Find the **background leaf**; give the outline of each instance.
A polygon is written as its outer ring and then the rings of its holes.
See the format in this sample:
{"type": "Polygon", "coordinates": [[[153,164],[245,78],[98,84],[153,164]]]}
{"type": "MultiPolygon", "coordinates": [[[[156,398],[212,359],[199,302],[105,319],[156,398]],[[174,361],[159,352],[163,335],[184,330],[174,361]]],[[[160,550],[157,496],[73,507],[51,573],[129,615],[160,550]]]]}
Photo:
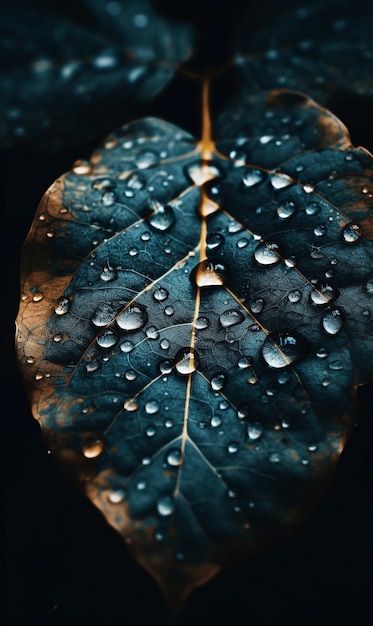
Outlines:
{"type": "Polygon", "coordinates": [[[166,122],[150,118],[131,123],[112,135],[88,162],[79,162],[51,187],[41,203],[26,245],[23,262],[23,292],[18,320],[18,347],[21,366],[32,399],[34,414],[41,423],[49,446],[63,467],[121,533],[137,560],[156,578],[170,604],[178,608],[190,591],[224,567],[281,538],[311,511],[327,483],[352,426],[354,389],[371,378],[373,357],[371,343],[372,292],[371,155],[363,149],[353,149],[343,123],[298,92],[280,91],[248,99],[244,109],[227,110],[217,121],[213,145],[205,112],[202,141],[166,122]]]}
{"type": "Polygon", "coordinates": [[[0,116],[0,145],[2,149],[37,140],[39,149],[52,150],[100,139],[114,126],[119,124],[162,91],[172,78],[178,64],[188,59],[191,53],[192,32],[190,28],[175,22],[169,22],[157,13],[151,3],[146,1],[116,2],[112,3],[102,0],[85,0],[61,15],[53,7],[38,7],[6,5],[1,9],[0,116]]]}

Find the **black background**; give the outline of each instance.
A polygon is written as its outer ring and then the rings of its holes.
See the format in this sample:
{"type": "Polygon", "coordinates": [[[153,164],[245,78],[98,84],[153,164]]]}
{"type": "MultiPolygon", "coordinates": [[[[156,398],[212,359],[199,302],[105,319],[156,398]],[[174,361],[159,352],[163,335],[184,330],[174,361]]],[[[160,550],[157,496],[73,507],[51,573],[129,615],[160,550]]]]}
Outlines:
{"type": "MultiPolygon", "coordinates": [[[[63,625],[167,625],[167,615],[162,599],[153,581],[128,555],[120,537],[110,528],[93,505],[73,490],[60,475],[42,442],[39,426],[33,419],[17,368],[14,353],[14,325],[19,299],[19,262],[22,246],[40,198],[55,178],[68,169],[77,158],[88,156],[93,146],[90,142],[52,154],[44,153],[31,144],[0,152],[2,272],[1,327],[1,377],[6,497],[5,570],[7,605],[3,624],[52,626],[63,625]]],[[[322,503],[306,523],[283,545],[221,574],[193,594],[183,616],[185,626],[221,624],[260,626],[330,624],[368,624],[373,615],[372,558],[372,422],[373,388],[371,384],[359,392],[359,405],[354,432],[342,455],[332,483],[322,503]]],[[[164,13],[190,19],[203,33],[193,66],[217,67],[230,51],[226,31],[249,2],[231,2],[219,9],[213,3],[191,2],[184,7],[168,2],[159,2],[164,13]]],[[[179,76],[151,106],[151,112],[179,123],[190,130],[199,130],[199,95],[197,87],[179,76]]],[[[349,128],[355,145],[373,147],[372,128],[361,128],[355,109],[342,100],[335,111],[349,128]]]]}

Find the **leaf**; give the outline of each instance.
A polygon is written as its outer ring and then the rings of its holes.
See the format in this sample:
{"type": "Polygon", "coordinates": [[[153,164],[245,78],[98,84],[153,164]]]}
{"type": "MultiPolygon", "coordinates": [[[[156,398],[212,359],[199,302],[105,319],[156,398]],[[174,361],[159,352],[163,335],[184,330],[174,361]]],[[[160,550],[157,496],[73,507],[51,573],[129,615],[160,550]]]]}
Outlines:
{"type": "Polygon", "coordinates": [[[244,91],[249,92],[281,88],[297,89],[310,95],[324,105],[350,99],[358,100],[371,98],[373,94],[372,68],[373,48],[371,35],[373,24],[373,15],[371,7],[359,0],[352,4],[346,0],[316,1],[300,3],[290,1],[280,5],[268,0],[264,4],[262,21],[259,18],[256,6],[253,14],[249,8],[246,17],[240,16],[235,33],[235,63],[238,76],[237,84],[241,81],[244,91]],[[247,33],[253,20],[256,26],[255,32],[248,38],[247,33]]]}
{"type": "Polygon", "coordinates": [[[54,10],[4,7],[0,13],[0,97],[0,145],[2,149],[39,140],[39,149],[52,150],[98,139],[137,110],[146,101],[155,97],[170,81],[178,64],[190,57],[192,32],[188,26],[168,21],[156,13],[151,3],[146,0],[109,3],[103,0],[85,0],[77,9],[78,20],[74,16],[53,14],[54,10]]]}
{"type": "Polygon", "coordinates": [[[87,163],[81,161],[53,184],[42,199],[26,242],[22,262],[22,294],[17,323],[17,356],[36,420],[41,424],[48,447],[63,470],[95,504],[127,543],[129,551],[156,579],[173,612],[179,610],[192,590],[224,568],[284,539],[310,513],[322,495],[352,427],[356,388],[373,377],[372,156],[362,148],[353,148],[343,123],[302,93],[280,90],[247,99],[244,109],[226,109],[211,126],[205,86],[201,140],[163,120],[150,118],[134,121],[112,134],[87,163]]]}

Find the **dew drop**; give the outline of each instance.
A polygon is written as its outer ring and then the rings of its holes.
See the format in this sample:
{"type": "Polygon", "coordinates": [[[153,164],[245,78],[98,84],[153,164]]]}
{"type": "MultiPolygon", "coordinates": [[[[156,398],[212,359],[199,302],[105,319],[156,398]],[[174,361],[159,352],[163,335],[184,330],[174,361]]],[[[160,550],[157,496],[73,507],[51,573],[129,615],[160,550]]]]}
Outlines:
{"type": "Polygon", "coordinates": [[[262,355],[267,364],[275,368],[283,368],[295,362],[304,357],[306,353],[304,340],[294,333],[284,332],[279,332],[277,331],[267,336],[262,347],[262,355]]]}
{"type": "Polygon", "coordinates": [[[251,312],[255,314],[260,313],[263,309],[265,304],[263,298],[258,298],[256,299],[251,301],[250,304],[250,308],[251,312]]]}
{"type": "Polygon", "coordinates": [[[320,212],[322,210],[321,209],[320,205],[316,202],[310,202],[312,203],[308,203],[305,207],[305,211],[307,215],[314,215],[320,212]]]}
{"type": "Polygon", "coordinates": [[[212,377],[210,384],[211,384],[211,388],[215,391],[219,391],[222,390],[225,385],[227,380],[225,374],[221,373],[218,373],[212,377]]]}
{"type": "Polygon", "coordinates": [[[253,361],[253,358],[244,356],[240,358],[237,365],[238,365],[239,369],[245,369],[251,366],[253,361]]]}
{"type": "Polygon", "coordinates": [[[291,290],[288,294],[288,300],[293,303],[296,303],[300,301],[302,297],[302,295],[300,291],[298,290],[291,290]]]}
{"type": "Polygon", "coordinates": [[[317,357],[322,359],[327,357],[328,355],[328,351],[323,347],[322,347],[317,350],[316,355],[317,357]]]}
{"type": "Polygon", "coordinates": [[[154,165],[159,161],[159,157],[157,153],[151,150],[145,150],[140,152],[136,155],[135,162],[136,166],[140,169],[145,169],[154,165]]]}
{"type": "Polygon", "coordinates": [[[339,294],[337,290],[330,285],[326,284],[327,285],[320,285],[316,284],[311,292],[310,297],[312,302],[317,305],[324,305],[336,299],[339,294]]]}
{"type": "Polygon", "coordinates": [[[170,345],[170,343],[168,339],[167,338],[163,338],[160,343],[160,346],[162,350],[166,350],[169,349],[170,345]]]}
{"type": "Polygon", "coordinates": [[[36,372],[34,377],[36,381],[42,380],[44,378],[44,374],[42,372],[38,371],[39,372],[36,372]]]}
{"type": "Polygon", "coordinates": [[[139,305],[135,304],[130,306],[120,313],[116,319],[117,325],[122,329],[128,331],[133,331],[137,330],[141,328],[146,324],[147,320],[147,314],[145,308],[139,305]]]}
{"type": "Polygon", "coordinates": [[[174,426],[174,422],[172,418],[166,418],[164,422],[165,429],[166,428],[172,428],[174,426]]]}
{"type": "Polygon", "coordinates": [[[145,434],[149,437],[151,437],[155,436],[156,432],[156,428],[154,424],[147,426],[145,430],[145,434]]]}
{"type": "Polygon", "coordinates": [[[127,370],[124,375],[125,379],[129,381],[132,381],[136,379],[137,377],[137,373],[133,370],[127,370]]]}
{"type": "Polygon", "coordinates": [[[339,360],[334,360],[329,363],[329,368],[334,371],[338,371],[343,369],[343,365],[341,361],[339,360]]]}
{"type": "Polygon", "coordinates": [[[272,463],[279,463],[281,460],[281,458],[279,454],[274,452],[275,453],[271,453],[269,457],[269,461],[272,463]]]}
{"type": "Polygon", "coordinates": [[[286,219],[290,217],[294,214],[296,207],[295,203],[292,201],[286,201],[278,206],[276,210],[279,217],[283,219],[286,219]]]}
{"type": "Polygon", "coordinates": [[[237,443],[235,442],[230,442],[227,447],[227,451],[231,454],[234,454],[238,452],[239,447],[237,443]]]}
{"type": "Polygon", "coordinates": [[[173,209],[170,205],[163,206],[165,207],[160,207],[153,213],[149,216],[148,220],[150,225],[154,230],[164,232],[168,231],[173,225],[175,221],[175,217],[173,209]]]}
{"type": "Polygon", "coordinates": [[[116,279],[117,278],[117,274],[111,265],[109,261],[107,261],[103,268],[103,269],[100,275],[100,279],[106,282],[109,282],[116,279]]]}
{"type": "Polygon", "coordinates": [[[244,183],[245,187],[251,188],[261,183],[265,180],[266,176],[265,172],[262,171],[257,169],[253,169],[249,168],[245,173],[242,179],[243,185],[244,183]]]}
{"type": "Polygon", "coordinates": [[[58,301],[55,306],[54,310],[56,314],[60,316],[65,314],[69,312],[70,308],[70,301],[68,297],[62,296],[58,301]]]}
{"type": "Polygon", "coordinates": [[[106,190],[102,196],[101,201],[103,206],[108,207],[112,206],[116,201],[116,197],[114,192],[111,190],[106,190]]]}
{"type": "Polygon", "coordinates": [[[257,262],[263,265],[271,265],[279,262],[281,257],[279,255],[278,246],[276,243],[264,242],[259,243],[254,252],[254,256],[257,262]]]}
{"type": "Polygon", "coordinates": [[[134,349],[135,345],[129,340],[125,340],[120,343],[119,347],[122,352],[127,353],[131,352],[134,349]]]}
{"type": "Polygon", "coordinates": [[[101,436],[88,435],[84,437],[82,444],[82,451],[84,456],[89,459],[95,458],[99,456],[103,452],[104,448],[104,442],[101,436]]]}
{"type": "Polygon", "coordinates": [[[158,412],[160,407],[159,404],[159,402],[157,400],[153,399],[154,400],[150,400],[145,403],[145,412],[150,415],[150,414],[154,414],[158,412]]]}
{"type": "Polygon", "coordinates": [[[92,322],[95,326],[100,327],[105,326],[113,320],[115,316],[115,312],[110,304],[106,303],[100,305],[93,314],[92,318],[92,322]]]}
{"type": "Polygon", "coordinates": [[[149,241],[151,238],[150,232],[146,231],[141,234],[140,239],[143,241],[149,241]]]}
{"type": "Polygon", "coordinates": [[[208,318],[204,317],[200,317],[196,319],[195,325],[196,329],[201,330],[208,328],[210,326],[210,322],[208,318]]]}
{"type": "Polygon", "coordinates": [[[112,491],[108,494],[108,500],[113,504],[117,504],[122,503],[126,496],[126,494],[125,490],[121,489],[117,489],[112,491]]]}
{"type": "Polygon", "coordinates": [[[343,325],[343,322],[340,310],[339,309],[335,309],[327,312],[324,316],[322,320],[322,325],[325,331],[329,334],[334,335],[338,333],[341,329],[343,325]]]}
{"type": "Polygon", "coordinates": [[[248,239],[244,238],[240,238],[237,242],[237,246],[239,249],[243,249],[243,248],[247,247],[248,243],[249,243],[248,239]]]}
{"type": "Polygon", "coordinates": [[[291,177],[286,174],[282,173],[273,173],[271,174],[270,175],[270,181],[273,188],[277,190],[286,188],[293,184],[295,182],[291,177]]]}
{"type": "Polygon", "coordinates": [[[26,358],[26,362],[29,364],[34,364],[35,362],[35,358],[32,356],[30,356],[26,358]]]}
{"type": "Polygon", "coordinates": [[[184,375],[188,375],[195,371],[197,367],[198,356],[196,352],[193,348],[184,348],[179,350],[175,358],[175,365],[176,369],[180,374],[184,375]]]}
{"type": "Polygon", "coordinates": [[[183,462],[183,454],[180,448],[171,448],[166,455],[166,460],[167,464],[173,467],[177,467],[181,465],[183,462]]]}
{"type": "Polygon", "coordinates": [[[224,328],[228,328],[244,321],[244,317],[243,313],[239,310],[234,309],[230,309],[225,311],[221,314],[219,319],[221,324],[224,328]]]}
{"type": "Polygon", "coordinates": [[[93,360],[88,362],[87,362],[85,367],[87,372],[93,372],[98,370],[99,366],[99,362],[97,360],[93,360]]]}
{"type": "Polygon", "coordinates": [[[215,250],[222,246],[224,243],[224,238],[220,233],[212,232],[207,235],[206,240],[206,245],[208,250],[215,250]]]}
{"type": "Polygon", "coordinates": [[[227,272],[226,267],[221,263],[213,262],[207,259],[201,262],[192,270],[190,278],[197,286],[203,288],[207,287],[222,286],[225,284],[227,277],[227,272]]]}
{"type": "Polygon", "coordinates": [[[129,412],[133,412],[139,409],[139,405],[136,399],[127,399],[124,404],[124,409],[129,412]]]}
{"type": "Polygon", "coordinates": [[[222,424],[222,420],[220,416],[219,415],[215,415],[211,417],[210,423],[211,427],[216,428],[214,427],[218,427],[222,424]]]}
{"type": "Polygon", "coordinates": [[[146,336],[150,339],[155,340],[159,338],[159,331],[153,326],[151,326],[146,329],[146,336]]]}
{"type": "Polygon", "coordinates": [[[164,288],[160,287],[162,288],[157,288],[153,293],[153,298],[157,301],[161,302],[167,299],[169,295],[168,291],[164,288]]]}
{"type": "Polygon", "coordinates": [[[312,184],[308,183],[307,183],[303,185],[303,191],[308,194],[312,193],[314,190],[314,186],[312,184]]]}
{"type": "Polygon", "coordinates": [[[117,341],[117,337],[115,333],[110,329],[107,329],[102,333],[98,336],[96,340],[98,345],[103,348],[109,348],[113,346],[114,346],[117,341]]]}
{"type": "Polygon", "coordinates": [[[138,490],[142,490],[146,489],[146,485],[147,486],[145,481],[143,480],[139,481],[136,485],[136,487],[138,490]]]}
{"type": "Polygon", "coordinates": [[[171,498],[171,496],[166,495],[159,498],[159,499],[157,503],[157,510],[160,516],[167,516],[171,515],[174,511],[175,510],[175,506],[173,498],[171,498]]]}
{"type": "Polygon", "coordinates": [[[368,294],[373,295],[373,278],[369,278],[365,284],[365,289],[368,294]]]}
{"type": "Polygon", "coordinates": [[[362,233],[361,232],[361,228],[358,224],[350,222],[350,223],[346,224],[343,229],[342,231],[342,235],[345,242],[351,244],[356,243],[360,238],[362,233]]]}
{"type": "Polygon", "coordinates": [[[314,227],[313,231],[315,235],[315,236],[320,237],[324,236],[326,232],[326,226],[322,224],[319,224],[314,227]]]}
{"type": "Polygon", "coordinates": [[[73,173],[77,175],[88,175],[92,173],[93,169],[91,165],[88,161],[82,160],[78,160],[73,164],[72,171],[73,173]]]}
{"type": "Polygon", "coordinates": [[[255,422],[251,424],[248,424],[247,429],[247,434],[250,440],[254,441],[255,440],[259,439],[262,435],[264,431],[264,429],[262,425],[258,422],[255,422]]]}
{"type": "Polygon", "coordinates": [[[174,313],[174,308],[170,305],[169,305],[165,307],[164,312],[167,316],[172,316],[174,313]]]}

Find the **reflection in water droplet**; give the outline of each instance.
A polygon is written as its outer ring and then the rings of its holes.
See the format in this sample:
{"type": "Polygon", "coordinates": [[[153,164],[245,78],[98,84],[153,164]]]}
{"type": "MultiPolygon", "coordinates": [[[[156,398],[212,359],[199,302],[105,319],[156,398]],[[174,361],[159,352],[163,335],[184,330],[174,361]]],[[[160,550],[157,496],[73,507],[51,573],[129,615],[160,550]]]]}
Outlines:
{"type": "Polygon", "coordinates": [[[276,243],[264,242],[259,243],[254,252],[254,256],[257,262],[263,265],[271,265],[277,263],[281,260],[278,249],[278,245],[276,243]]]}
{"type": "Polygon", "coordinates": [[[259,184],[264,181],[266,177],[266,173],[260,170],[248,168],[245,173],[242,179],[243,184],[247,187],[251,188],[259,184]]]}
{"type": "Polygon", "coordinates": [[[160,497],[157,503],[157,509],[158,513],[162,516],[168,516],[172,514],[174,512],[175,506],[173,498],[170,496],[167,495],[160,497]]]}
{"type": "Polygon", "coordinates": [[[221,263],[211,261],[207,259],[201,262],[195,267],[193,269],[190,276],[191,280],[199,287],[203,288],[208,287],[221,286],[225,284],[227,277],[227,272],[226,267],[221,263]]]}
{"type": "Polygon", "coordinates": [[[147,320],[147,314],[145,308],[139,305],[135,304],[130,306],[120,313],[116,319],[118,326],[122,329],[128,331],[133,331],[142,328],[146,324],[147,320]]]}
{"type": "Polygon", "coordinates": [[[227,381],[225,374],[221,373],[218,373],[212,377],[210,384],[211,384],[211,388],[215,391],[218,391],[222,390],[225,385],[227,381]]]}
{"type": "Polygon", "coordinates": [[[243,314],[240,310],[230,309],[223,312],[220,316],[220,322],[224,328],[227,328],[243,322],[245,318],[243,314]]]}
{"type": "Polygon", "coordinates": [[[104,449],[104,442],[101,436],[93,435],[85,435],[82,444],[82,451],[84,456],[89,459],[98,457],[102,453],[104,449]]]}
{"type": "Polygon", "coordinates": [[[262,355],[267,364],[275,368],[283,368],[297,361],[306,355],[305,344],[304,340],[294,333],[284,332],[274,332],[267,336],[262,347],[262,355]]]}
{"type": "Polygon", "coordinates": [[[183,461],[183,454],[180,448],[172,448],[167,452],[166,456],[166,460],[167,464],[173,467],[177,467],[181,465],[183,461]]]}
{"type": "Polygon", "coordinates": [[[153,229],[158,231],[165,232],[171,228],[175,221],[175,217],[173,209],[170,205],[168,205],[159,208],[149,216],[148,221],[150,225],[153,229]]]}
{"type": "Polygon", "coordinates": [[[206,245],[208,250],[215,250],[222,246],[224,242],[224,238],[221,234],[216,232],[212,232],[207,235],[206,240],[206,245]]]}
{"type": "Polygon", "coordinates": [[[159,410],[159,403],[157,400],[153,399],[154,400],[150,400],[145,403],[145,412],[148,414],[154,414],[158,412],[159,410]]]}
{"type": "Polygon", "coordinates": [[[247,427],[247,434],[250,440],[254,441],[260,438],[264,431],[264,430],[263,426],[258,422],[254,422],[256,423],[250,424],[247,427]]]}
{"type": "Polygon", "coordinates": [[[62,296],[56,304],[54,310],[57,315],[63,315],[69,312],[70,308],[70,301],[68,297],[64,296],[62,296]]]}
{"type": "Polygon", "coordinates": [[[110,329],[106,329],[105,331],[98,336],[96,340],[98,345],[103,348],[109,348],[113,346],[114,346],[117,341],[117,337],[115,333],[110,329]]]}
{"type": "Polygon", "coordinates": [[[342,235],[345,242],[350,244],[355,243],[360,239],[361,235],[362,235],[361,228],[358,224],[350,222],[350,223],[346,224],[343,229],[342,231],[342,235]]]}
{"type": "Polygon", "coordinates": [[[175,365],[176,369],[180,374],[184,375],[188,375],[195,371],[197,367],[198,361],[198,356],[194,348],[184,348],[179,350],[175,358],[175,365]]]}
{"type": "Polygon", "coordinates": [[[333,335],[338,333],[342,329],[343,323],[341,312],[337,309],[333,309],[335,310],[329,311],[325,314],[322,320],[323,327],[327,333],[333,335]]]}
{"type": "Polygon", "coordinates": [[[165,288],[159,287],[161,288],[157,288],[153,293],[153,298],[157,301],[161,302],[168,298],[169,294],[167,290],[165,288]]]}

